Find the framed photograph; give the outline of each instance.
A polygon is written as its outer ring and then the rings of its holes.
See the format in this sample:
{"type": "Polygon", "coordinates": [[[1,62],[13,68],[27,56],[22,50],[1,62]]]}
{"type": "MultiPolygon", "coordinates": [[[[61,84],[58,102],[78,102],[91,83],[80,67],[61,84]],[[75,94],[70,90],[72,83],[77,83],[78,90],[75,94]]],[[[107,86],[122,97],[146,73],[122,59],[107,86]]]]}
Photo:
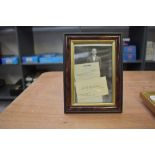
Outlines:
{"type": "Polygon", "coordinates": [[[64,102],[64,109],[65,113],[87,113],[118,112],[122,112],[122,57],[120,48],[121,44],[121,34],[65,34],[64,41],[64,102]]]}

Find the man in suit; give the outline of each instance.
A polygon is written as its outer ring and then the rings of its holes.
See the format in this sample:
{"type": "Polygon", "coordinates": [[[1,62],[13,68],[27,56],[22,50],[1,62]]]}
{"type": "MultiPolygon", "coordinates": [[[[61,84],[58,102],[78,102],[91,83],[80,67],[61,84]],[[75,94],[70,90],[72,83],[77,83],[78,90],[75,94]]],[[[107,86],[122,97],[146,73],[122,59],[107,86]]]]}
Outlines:
{"type": "Polygon", "coordinates": [[[97,56],[97,52],[96,48],[93,48],[91,52],[91,55],[87,58],[87,62],[99,62],[100,65],[101,63],[101,58],[97,56]]]}
{"type": "Polygon", "coordinates": [[[97,55],[97,49],[95,48],[93,48],[91,52],[90,56],[88,56],[87,61],[88,63],[99,62],[99,64],[101,75],[102,77],[102,71],[103,73],[102,69],[103,70],[102,66],[102,62],[100,57],[98,56],[97,55]]]}

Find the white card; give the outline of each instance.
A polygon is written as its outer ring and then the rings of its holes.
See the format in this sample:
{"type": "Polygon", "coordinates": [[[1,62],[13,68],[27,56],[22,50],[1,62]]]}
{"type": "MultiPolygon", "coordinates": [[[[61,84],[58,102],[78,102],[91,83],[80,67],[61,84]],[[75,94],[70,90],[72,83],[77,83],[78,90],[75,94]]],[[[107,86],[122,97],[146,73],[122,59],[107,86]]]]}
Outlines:
{"type": "Polygon", "coordinates": [[[153,101],[155,101],[155,95],[151,95],[153,96],[150,96],[150,99],[153,101]]]}

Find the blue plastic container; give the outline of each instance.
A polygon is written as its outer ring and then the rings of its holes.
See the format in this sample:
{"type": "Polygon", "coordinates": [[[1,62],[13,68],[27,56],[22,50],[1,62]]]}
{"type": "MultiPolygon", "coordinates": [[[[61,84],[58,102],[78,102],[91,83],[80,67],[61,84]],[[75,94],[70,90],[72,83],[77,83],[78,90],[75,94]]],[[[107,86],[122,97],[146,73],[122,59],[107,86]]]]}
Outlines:
{"type": "Polygon", "coordinates": [[[22,63],[25,64],[30,64],[33,63],[31,64],[38,63],[39,57],[37,56],[23,56],[22,59],[22,63]]]}
{"type": "Polygon", "coordinates": [[[129,61],[136,61],[136,46],[134,45],[130,45],[128,46],[124,46],[123,49],[123,60],[124,62],[129,61]]]}
{"type": "Polygon", "coordinates": [[[49,54],[47,55],[43,55],[39,57],[39,63],[43,64],[44,63],[63,63],[63,56],[59,54],[58,55],[56,54],[49,54]]]}
{"type": "Polygon", "coordinates": [[[19,59],[18,56],[7,56],[9,57],[5,57],[1,58],[1,63],[4,64],[18,64],[19,63],[19,59]]]}
{"type": "Polygon", "coordinates": [[[123,53],[131,53],[136,54],[136,46],[134,45],[130,45],[128,46],[124,46],[123,49],[123,53]]]}
{"type": "Polygon", "coordinates": [[[136,54],[129,53],[125,53],[124,55],[123,53],[123,61],[125,62],[130,61],[134,62],[132,61],[136,61],[136,54]]]}

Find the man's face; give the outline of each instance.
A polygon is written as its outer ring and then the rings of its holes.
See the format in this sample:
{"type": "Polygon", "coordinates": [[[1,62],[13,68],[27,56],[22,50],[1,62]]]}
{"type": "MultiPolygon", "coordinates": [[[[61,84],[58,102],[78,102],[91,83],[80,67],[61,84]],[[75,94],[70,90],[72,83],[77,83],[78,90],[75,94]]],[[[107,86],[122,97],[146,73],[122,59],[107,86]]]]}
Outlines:
{"type": "Polygon", "coordinates": [[[92,49],[92,52],[91,52],[93,56],[96,56],[97,52],[97,50],[96,49],[92,49]]]}

